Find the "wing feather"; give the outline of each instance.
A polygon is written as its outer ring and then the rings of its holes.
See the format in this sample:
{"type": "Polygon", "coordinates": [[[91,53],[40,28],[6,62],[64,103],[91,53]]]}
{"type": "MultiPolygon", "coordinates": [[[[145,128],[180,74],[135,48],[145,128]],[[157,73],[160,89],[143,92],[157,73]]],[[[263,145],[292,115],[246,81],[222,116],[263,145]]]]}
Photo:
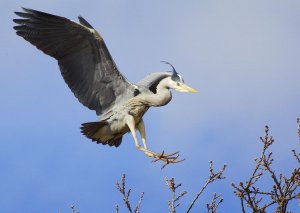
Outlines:
{"type": "Polygon", "coordinates": [[[99,116],[108,111],[115,104],[120,103],[133,96],[134,86],[120,73],[107,48],[103,39],[95,29],[83,18],[79,17],[80,24],[66,18],[30,9],[23,8],[24,12],[17,12],[15,13],[23,19],[14,19],[14,22],[19,25],[14,27],[16,33],[45,53],[58,60],[58,64],[60,68],[62,76],[69,87],[81,103],[90,109],[95,110],[99,116]]]}

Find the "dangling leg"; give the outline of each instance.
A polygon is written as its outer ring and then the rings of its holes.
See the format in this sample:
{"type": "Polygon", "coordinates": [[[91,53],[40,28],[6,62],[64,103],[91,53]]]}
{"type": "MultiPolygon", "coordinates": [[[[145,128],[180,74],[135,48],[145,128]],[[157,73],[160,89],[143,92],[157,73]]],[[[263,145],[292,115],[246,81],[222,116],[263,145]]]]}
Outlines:
{"type": "Polygon", "coordinates": [[[137,126],[137,128],[140,133],[145,150],[146,148],[147,150],[146,137],[145,127],[144,124],[143,120],[142,118],[140,122],[137,126]]]}
{"type": "Polygon", "coordinates": [[[138,141],[136,134],[135,127],[135,123],[134,118],[130,115],[129,114],[126,118],[126,122],[133,136],[135,143],[136,148],[139,150],[144,152],[147,156],[155,158],[158,154],[151,151],[147,149],[146,143],[145,130],[144,128],[143,130],[144,125],[143,124],[139,124],[137,127],[139,131],[141,134],[142,139],[144,146],[145,147],[141,147],[138,141]]]}
{"type": "Polygon", "coordinates": [[[163,166],[165,166],[170,163],[177,163],[182,161],[177,161],[178,156],[179,156],[177,152],[169,155],[165,155],[164,152],[161,154],[156,153],[151,151],[147,149],[146,142],[146,138],[144,124],[142,121],[139,123],[137,127],[141,135],[144,146],[145,147],[141,147],[138,142],[135,129],[135,123],[134,118],[130,115],[129,114],[126,118],[126,122],[133,136],[135,143],[137,149],[144,152],[147,156],[157,159],[155,161],[161,160],[167,163],[163,166]]]}
{"type": "Polygon", "coordinates": [[[146,142],[146,135],[144,123],[142,119],[141,120],[137,126],[137,128],[140,133],[144,147],[144,151],[146,155],[150,157],[157,158],[158,154],[149,150],[148,150],[146,142]]]}
{"type": "Polygon", "coordinates": [[[126,122],[131,132],[135,142],[135,145],[138,150],[143,151],[146,155],[150,157],[157,158],[157,156],[161,156],[160,155],[147,149],[146,140],[144,124],[140,122],[137,127],[141,135],[144,147],[141,147],[138,141],[136,134],[135,127],[135,123],[134,118],[130,115],[129,114],[126,118],[126,122]]]}
{"type": "Polygon", "coordinates": [[[177,158],[177,153],[172,153],[174,154],[167,155],[163,153],[159,154],[152,151],[148,150],[146,142],[146,137],[145,126],[143,121],[142,118],[140,122],[137,126],[137,128],[140,133],[144,147],[145,151],[144,151],[147,156],[160,160],[167,162],[175,162],[177,158]]]}
{"type": "Polygon", "coordinates": [[[140,150],[140,148],[143,148],[139,145],[138,140],[136,135],[135,126],[135,122],[133,116],[129,115],[126,118],[126,122],[131,132],[134,139],[136,148],[140,150]]]}

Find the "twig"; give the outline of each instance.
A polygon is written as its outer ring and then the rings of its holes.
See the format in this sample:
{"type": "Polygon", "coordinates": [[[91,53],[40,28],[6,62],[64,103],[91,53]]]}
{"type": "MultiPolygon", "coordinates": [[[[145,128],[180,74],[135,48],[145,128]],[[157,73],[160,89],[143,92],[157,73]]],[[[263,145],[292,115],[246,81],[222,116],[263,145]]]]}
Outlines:
{"type": "Polygon", "coordinates": [[[76,209],[75,205],[71,205],[70,208],[72,209],[72,213],[78,213],[80,212],[76,209]]]}
{"type": "Polygon", "coordinates": [[[140,211],[140,207],[144,196],[144,192],[143,191],[136,206],[134,211],[135,213],[139,213],[140,211]]]}
{"type": "MultiPolygon", "coordinates": [[[[254,169],[248,181],[244,182],[246,183],[241,182],[238,186],[232,183],[232,185],[235,189],[234,193],[240,198],[242,208],[242,212],[245,212],[245,207],[244,203],[254,212],[266,212],[267,208],[277,203],[276,212],[286,212],[286,209],[289,202],[299,196],[299,192],[297,193],[296,191],[300,185],[300,169],[299,167],[293,170],[293,171],[289,178],[280,173],[281,174],[276,174],[274,169],[272,169],[272,164],[274,160],[272,152],[268,152],[270,147],[274,142],[273,137],[269,135],[269,128],[267,125],[265,128],[265,136],[260,138],[261,142],[263,143],[263,147],[261,156],[255,160],[256,164],[254,169]],[[263,191],[257,187],[255,185],[265,173],[269,173],[270,177],[273,182],[273,186],[271,190],[267,191],[263,191]],[[269,198],[270,201],[264,204],[261,204],[265,197],[269,198]]],[[[296,151],[292,150],[293,154],[297,160],[298,163],[300,163],[300,158],[296,151]]],[[[298,132],[300,128],[299,119],[297,119],[298,127],[298,132]]]]}
{"type": "MultiPolygon", "coordinates": [[[[129,212],[132,213],[132,210],[131,205],[129,199],[131,191],[131,189],[130,189],[126,192],[125,184],[126,180],[126,175],[124,174],[122,175],[121,186],[117,181],[116,185],[118,190],[123,196],[123,200],[129,212]]],[[[144,192],[143,191],[136,206],[134,210],[135,213],[139,213],[140,212],[140,208],[144,194],[144,192]]],[[[117,204],[116,206],[116,212],[120,211],[119,210],[119,206],[117,204]]]]}
{"type": "Polygon", "coordinates": [[[296,159],[298,162],[299,164],[300,162],[300,154],[297,154],[295,150],[293,149],[292,151],[293,155],[296,159]]]}
{"type": "Polygon", "coordinates": [[[120,185],[117,180],[116,186],[117,184],[117,188],[119,191],[123,196],[123,200],[128,210],[128,211],[132,213],[131,204],[130,206],[129,198],[131,190],[130,188],[126,193],[125,189],[125,185],[126,175],[124,174],[123,173],[122,178],[121,187],[120,185]]]}
{"type": "Polygon", "coordinates": [[[214,162],[210,161],[210,167],[209,172],[210,170],[210,175],[206,181],[204,185],[196,195],[192,202],[188,208],[187,213],[192,209],[195,203],[206,188],[209,184],[217,180],[221,179],[225,179],[225,177],[223,177],[223,174],[227,166],[226,164],[223,166],[221,170],[215,173],[213,170],[213,163],[214,162]]]}
{"type": "Polygon", "coordinates": [[[213,198],[210,204],[207,204],[207,213],[217,213],[217,209],[219,205],[223,202],[223,197],[222,199],[221,194],[218,194],[218,196],[215,192],[213,195],[213,198]]]}
{"type": "Polygon", "coordinates": [[[176,194],[176,189],[180,187],[182,185],[180,184],[176,185],[174,179],[175,178],[171,178],[170,180],[165,177],[165,180],[166,184],[168,187],[172,192],[172,198],[168,202],[169,209],[171,213],[176,213],[176,208],[180,206],[180,200],[187,192],[185,191],[181,192],[177,197],[176,194]]]}
{"type": "Polygon", "coordinates": [[[298,136],[300,141],[300,118],[297,118],[297,119],[296,123],[297,121],[298,131],[298,136]]]}
{"type": "MultiPolygon", "coordinates": [[[[298,162],[299,164],[300,162],[300,154],[297,154],[295,150],[293,148],[292,152],[294,156],[298,162]]],[[[297,124],[297,127],[299,141],[300,139],[300,118],[297,118],[297,122],[296,120],[297,124]]]]}

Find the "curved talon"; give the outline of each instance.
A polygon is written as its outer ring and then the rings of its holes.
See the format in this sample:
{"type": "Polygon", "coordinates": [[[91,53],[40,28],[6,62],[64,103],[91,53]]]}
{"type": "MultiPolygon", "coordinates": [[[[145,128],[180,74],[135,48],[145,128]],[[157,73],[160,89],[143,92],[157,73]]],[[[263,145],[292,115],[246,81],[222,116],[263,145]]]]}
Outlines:
{"type": "Polygon", "coordinates": [[[171,154],[167,154],[164,155],[164,152],[164,150],[161,155],[167,156],[166,157],[176,156],[174,155],[179,156],[179,152],[178,151],[171,154]]]}
{"type": "Polygon", "coordinates": [[[149,157],[150,157],[155,159],[151,162],[163,161],[165,163],[162,167],[162,169],[168,165],[168,164],[175,163],[179,163],[185,160],[186,159],[182,159],[178,160],[179,154],[179,152],[178,151],[171,154],[165,154],[164,150],[163,152],[159,154],[155,152],[149,150],[139,146],[137,146],[137,150],[138,149],[142,151],[149,157]]]}
{"type": "Polygon", "coordinates": [[[163,161],[165,163],[162,167],[161,169],[165,168],[168,165],[172,163],[179,163],[185,160],[186,159],[182,159],[178,160],[179,154],[179,152],[177,152],[170,154],[165,154],[164,151],[160,154],[155,155],[154,158],[157,158],[152,161],[152,162],[163,161]]]}

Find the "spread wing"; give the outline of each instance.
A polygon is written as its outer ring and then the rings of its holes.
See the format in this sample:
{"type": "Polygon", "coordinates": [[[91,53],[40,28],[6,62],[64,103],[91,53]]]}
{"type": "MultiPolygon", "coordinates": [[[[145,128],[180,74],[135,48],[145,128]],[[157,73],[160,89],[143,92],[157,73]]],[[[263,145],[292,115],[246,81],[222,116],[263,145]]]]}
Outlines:
{"type": "Polygon", "coordinates": [[[106,112],[115,104],[121,103],[133,95],[134,87],[118,70],[102,38],[96,30],[85,20],[81,17],[79,17],[80,24],[66,18],[49,14],[34,10],[23,8],[24,12],[16,12],[16,14],[22,18],[12,20],[19,25],[14,27],[16,33],[45,53],[57,59],[63,78],[71,90],[81,103],[90,109],[95,110],[99,116],[106,112]]]}

